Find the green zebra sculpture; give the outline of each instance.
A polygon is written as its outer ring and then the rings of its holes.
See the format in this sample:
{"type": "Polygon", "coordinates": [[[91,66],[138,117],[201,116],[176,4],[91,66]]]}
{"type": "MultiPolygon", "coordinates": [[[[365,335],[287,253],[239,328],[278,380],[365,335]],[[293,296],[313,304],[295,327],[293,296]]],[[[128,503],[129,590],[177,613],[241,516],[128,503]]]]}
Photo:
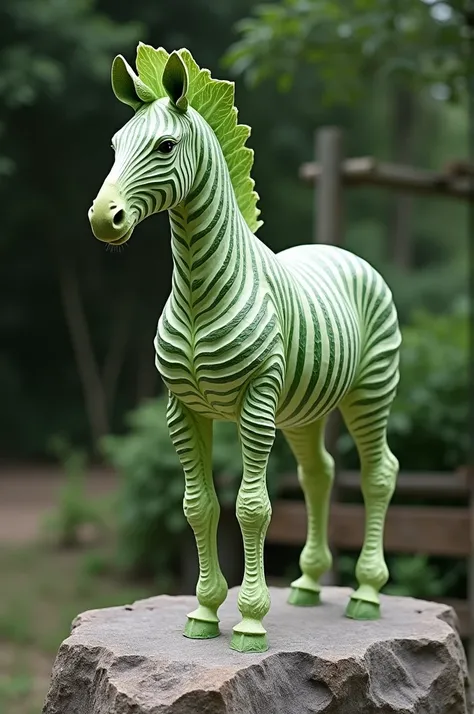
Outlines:
{"type": "Polygon", "coordinates": [[[245,551],[245,571],[237,602],[243,620],[234,627],[231,648],[244,652],[261,652],[269,648],[262,621],[271,606],[264,570],[264,540],[272,513],[266,482],[266,468],[277,428],[282,430],[296,459],[307,510],[307,540],[300,557],[301,577],[292,583],[289,602],[294,605],[316,605],[320,598],[320,578],[332,565],[327,539],[328,514],[334,464],[324,445],[324,428],[328,414],[338,407],[358,448],[366,516],[365,536],[356,571],[359,586],[351,597],[345,614],[355,619],[375,619],[380,615],[379,591],[389,578],[382,545],[386,512],[395,487],[398,465],[386,442],[387,420],[398,382],[400,334],[391,292],[380,275],[365,261],[340,248],[324,245],[303,245],[275,254],[254,235],[261,223],[250,172],[254,154],[245,144],[251,129],[237,123],[233,83],[212,79],[208,70],[200,69],[186,49],[171,53],[139,43],[136,62],[138,74],[118,55],[112,66],[112,86],[117,97],[135,110],[134,116],[114,136],[115,161],[88,214],[95,238],[115,246],[128,242],[135,226],[153,213],[169,211],[173,263],[172,290],[159,321],[155,343],[156,365],[170,394],[166,421],[185,474],[184,513],[194,532],[199,559],[198,608],[189,614],[184,633],[189,638],[210,638],[219,635],[218,609],[227,596],[227,584],[219,566],[216,538],[220,510],[212,475],[212,420],[236,421],[242,453],[243,474],[236,505],[245,551]]]}

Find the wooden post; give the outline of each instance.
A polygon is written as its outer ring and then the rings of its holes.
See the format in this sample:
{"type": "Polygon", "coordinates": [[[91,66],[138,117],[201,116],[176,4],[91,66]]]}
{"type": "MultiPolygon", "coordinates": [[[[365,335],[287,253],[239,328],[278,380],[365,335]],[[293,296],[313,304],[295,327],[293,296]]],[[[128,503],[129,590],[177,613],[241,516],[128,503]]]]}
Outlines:
{"type": "MultiPolygon", "coordinates": [[[[325,127],[316,132],[316,160],[321,169],[319,181],[315,183],[315,190],[316,216],[314,242],[342,246],[343,240],[343,187],[342,176],[343,152],[343,138],[342,131],[336,127],[325,127]]],[[[326,440],[328,448],[336,460],[336,472],[338,469],[336,444],[339,432],[339,422],[338,413],[332,413],[328,421],[326,440]]]]}
{"type": "MultiPolygon", "coordinates": [[[[343,138],[342,131],[336,127],[322,127],[316,134],[315,140],[316,160],[322,170],[319,181],[315,183],[315,196],[316,218],[314,228],[314,242],[327,244],[342,245],[343,205],[342,163],[343,159],[343,138]]],[[[332,493],[332,502],[338,502],[338,483],[339,461],[337,451],[337,441],[340,430],[340,418],[338,412],[333,412],[329,417],[326,432],[326,443],[328,450],[334,457],[336,464],[336,473],[332,493]]],[[[335,584],[337,580],[337,567],[336,563],[337,553],[333,551],[333,569],[323,577],[321,582],[326,585],[335,584]]]]}
{"type": "Polygon", "coordinates": [[[342,244],[342,190],[341,169],[343,158],[343,142],[341,130],[335,127],[325,127],[316,132],[316,161],[321,168],[321,175],[319,180],[315,185],[316,220],[314,242],[337,245],[342,244]]]}

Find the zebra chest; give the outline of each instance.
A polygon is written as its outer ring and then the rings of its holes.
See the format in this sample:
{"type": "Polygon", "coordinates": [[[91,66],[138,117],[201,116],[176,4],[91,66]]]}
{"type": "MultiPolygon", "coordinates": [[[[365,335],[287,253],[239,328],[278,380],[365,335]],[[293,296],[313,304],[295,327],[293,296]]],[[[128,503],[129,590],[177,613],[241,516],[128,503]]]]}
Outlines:
{"type": "Polygon", "coordinates": [[[184,318],[179,319],[175,310],[168,303],[159,321],[155,345],[157,366],[168,389],[192,409],[213,418],[236,419],[243,394],[252,378],[271,357],[279,353],[281,339],[279,326],[274,309],[267,298],[253,302],[251,314],[243,315],[237,304],[232,311],[220,312],[220,319],[213,322],[189,324],[184,318]]]}
{"type": "Polygon", "coordinates": [[[168,389],[193,410],[213,418],[234,419],[239,398],[245,380],[236,379],[236,365],[238,361],[238,349],[230,330],[200,330],[198,326],[192,326],[181,323],[178,328],[171,320],[166,309],[160,319],[155,340],[156,365],[168,389]]]}

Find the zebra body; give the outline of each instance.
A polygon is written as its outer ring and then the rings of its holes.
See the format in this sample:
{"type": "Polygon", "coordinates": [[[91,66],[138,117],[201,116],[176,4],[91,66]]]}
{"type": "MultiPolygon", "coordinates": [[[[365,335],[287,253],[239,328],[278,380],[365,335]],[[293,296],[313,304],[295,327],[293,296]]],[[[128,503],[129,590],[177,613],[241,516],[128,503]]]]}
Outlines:
{"type": "MultiPolygon", "coordinates": [[[[189,407],[210,418],[237,420],[241,394],[248,382],[265,361],[276,357],[281,364],[283,376],[276,417],[276,426],[281,429],[304,425],[325,416],[337,406],[357,379],[371,365],[377,352],[378,340],[382,335],[395,352],[399,345],[396,315],[389,290],[377,272],[363,260],[340,248],[323,245],[306,245],[283,251],[275,256],[255,245],[250,259],[255,263],[259,260],[259,289],[249,295],[245,289],[245,273],[220,305],[219,319],[211,322],[199,313],[194,323],[184,318],[186,313],[180,300],[185,292],[184,286],[169,297],[159,322],[156,341],[157,365],[167,387],[189,407]],[[266,278],[270,267],[278,277],[278,281],[266,278]],[[256,337],[260,329],[265,332],[266,339],[256,337]]],[[[373,388],[396,387],[398,375],[395,363],[389,374],[384,371],[382,381],[373,380],[373,388]]],[[[228,266],[229,275],[233,276],[233,266],[228,266]]]]}
{"type": "MultiPolygon", "coordinates": [[[[363,376],[364,364],[372,364],[381,337],[391,342],[395,351],[399,345],[397,318],[390,291],[378,273],[362,259],[340,248],[322,245],[304,245],[288,249],[276,255],[252,234],[240,216],[233,193],[228,190],[230,182],[224,158],[211,130],[197,113],[192,114],[200,134],[206,137],[200,162],[203,178],[197,176],[200,188],[191,205],[170,211],[174,267],[172,291],[159,322],[155,344],[157,366],[168,389],[190,408],[210,418],[237,420],[242,393],[254,374],[267,362],[276,360],[282,375],[275,425],[280,428],[302,426],[328,414],[345,396],[358,376],[363,376]],[[226,178],[217,182],[216,175],[226,178]]],[[[385,375],[391,389],[397,384],[396,363],[389,376],[385,375]]]]}
{"type": "MultiPolygon", "coordinates": [[[[95,236],[117,246],[129,239],[135,225],[154,212],[169,210],[173,264],[172,291],[160,318],[155,340],[156,364],[169,391],[168,426],[185,474],[184,512],[196,536],[200,573],[197,589],[198,609],[189,615],[185,635],[200,638],[218,635],[217,610],[226,597],[227,587],[218,563],[216,539],[219,508],[212,477],[212,422],[217,419],[236,421],[242,449],[243,477],[237,500],[237,516],[241,526],[245,553],[245,574],[238,602],[243,621],[234,627],[232,647],[241,651],[263,651],[267,646],[262,620],[270,606],[263,568],[263,546],[272,511],[266,487],[266,466],[277,428],[282,430],[296,458],[308,514],[308,538],[300,558],[301,576],[292,585],[290,603],[315,605],[319,600],[319,578],[332,564],[327,542],[327,522],[334,463],[324,446],[325,417],[339,407],[358,448],[362,470],[362,488],[367,511],[365,540],[356,570],[359,586],[348,605],[347,616],[363,619],[379,616],[378,592],[389,577],[383,554],[383,528],[386,510],[394,488],[398,463],[386,444],[386,423],[398,381],[400,334],[391,293],[381,276],[364,260],[338,247],[305,244],[275,254],[253,234],[251,183],[243,188],[239,162],[249,164],[249,156],[239,149],[239,132],[232,112],[225,123],[220,113],[213,129],[187,99],[193,97],[183,58],[151,49],[156,64],[163,67],[163,85],[156,83],[154,95],[121,59],[113,77],[115,94],[135,108],[135,116],[114,136],[115,163],[89,213],[95,236]],[[170,98],[160,98],[163,86],[170,98]]],[[[198,88],[212,80],[199,74],[188,53],[183,56],[198,88]]],[[[200,92],[203,111],[208,111],[207,95],[200,92]]],[[[149,55],[143,65],[147,77],[149,55]]]]}

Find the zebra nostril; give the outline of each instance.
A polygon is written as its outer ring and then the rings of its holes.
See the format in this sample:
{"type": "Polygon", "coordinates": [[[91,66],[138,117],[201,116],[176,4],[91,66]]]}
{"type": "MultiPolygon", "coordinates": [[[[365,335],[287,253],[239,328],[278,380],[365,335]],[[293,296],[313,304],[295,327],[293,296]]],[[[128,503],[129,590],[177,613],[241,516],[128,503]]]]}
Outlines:
{"type": "Polygon", "coordinates": [[[113,224],[115,227],[119,227],[124,221],[125,217],[125,213],[123,209],[119,209],[117,212],[113,217],[113,224]]]}

